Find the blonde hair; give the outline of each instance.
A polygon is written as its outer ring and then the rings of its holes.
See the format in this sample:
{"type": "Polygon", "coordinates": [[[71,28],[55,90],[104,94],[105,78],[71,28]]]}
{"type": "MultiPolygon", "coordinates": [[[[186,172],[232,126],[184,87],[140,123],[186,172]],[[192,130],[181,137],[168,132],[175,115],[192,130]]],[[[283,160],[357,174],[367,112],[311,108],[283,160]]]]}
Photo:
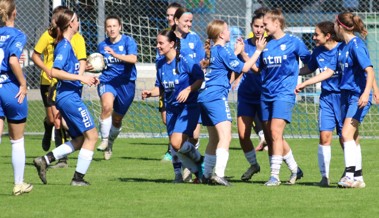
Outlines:
{"type": "Polygon", "coordinates": [[[284,30],[286,26],[285,21],[285,19],[281,10],[281,9],[276,8],[271,10],[270,10],[264,15],[266,16],[273,20],[273,21],[278,20],[280,24],[281,29],[284,30]]]}
{"type": "Polygon", "coordinates": [[[5,23],[12,15],[12,14],[16,8],[16,6],[14,0],[0,0],[0,13],[2,22],[5,23]]]}
{"type": "Polygon", "coordinates": [[[226,22],[222,20],[213,20],[208,24],[206,30],[208,39],[205,41],[204,47],[206,55],[206,59],[202,61],[201,62],[201,66],[204,68],[208,67],[210,63],[210,56],[211,40],[215,43],[217,40],[219,36],[224,30],[224,26],[226,22]]]}

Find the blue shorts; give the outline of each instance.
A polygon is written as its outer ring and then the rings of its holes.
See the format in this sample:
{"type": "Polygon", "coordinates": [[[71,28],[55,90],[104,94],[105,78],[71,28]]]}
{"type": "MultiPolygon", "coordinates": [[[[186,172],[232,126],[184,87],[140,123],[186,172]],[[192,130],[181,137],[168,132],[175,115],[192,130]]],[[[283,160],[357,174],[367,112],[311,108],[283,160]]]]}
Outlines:
{"type": "Polygon", "coordinates": [[[221,122],[226,121],[232,121],[232,117],[230,111],[230,109],[228,103],[227,98],[222,98],[224,99],[221,99],[209,102],[200,102],[201,114],[202,124],[205,126],[214,126],[221,122]]]}
{"type": "Polygon", "coordinates": [[[65,120],[69,129],[70,136],[74,138],[78,136],[82,136],[84,132],[95,128],[95,124],[92,116],[78,93],[74,93],[74,94],[63,97],[57,99],[56,104],[57,109],[59,110],[62,116],[65,120]]]}
{"type": "Polygon", "coordinates": [[[25,98],[22,103],[18,103],[18,98],[15,98],[15,97],[19,91],[19,85],[16,84],[11,82],[9,82],[4,84],[0,84],[0,117],[6,117],[9,123],[22,123],[26,122],[26,120],[28,113],[28,109],[27,98],[25,95],[25,98]]]}
{"type": "Polygon", "coordinates": [[[198,105],[194,105],[181,105],[177,107],[172,108],[166,107],[166,124],[168,135],[172,135],[174,133],[182,133],[188,135],[189,137],[193,137],[193,133],[197,125],[200,115],[200,109],[198,105]]]}
{"type": "Polygon", "coordinates": [[[100,97],[105,93],[109,92],[112,93],[115,98],[113,108],[115,113],[122,115],[122,116],[126,114],[133,101],[135,94],[135,81],[129,81],[128,83],[124,83],[120,84],[115,82],[101,83],[98,86],[98,94],[100,97]]]}
{"type": "Polygon", "coordinates": [[[322,93],[320,97],[319,112],[318,120],[319,126],[319,131],[333,131],[335,128],[338,134],[341,138],[341,132],[343,124],[343,120],[341,118],[341,95],[342,94],[338,93],[328,92],[330,93],[322,93]]]}
{"type": "Polygon", "coordinates": [[[372,97],[370,93],[369,103],[363,108],[359,108],[358,103],[360,96],[357,95],[349,91],[344,90],[342,91],[341,92],[341,116],[343,121],[347,118],[352,118],[356,120],[360,123],[362,122],[367,113],[368,113],[371,106],[371,99],[372,97]]]}
{"type": "Polygon", "coordinates": [[[243,116],[252,117],[254,118],[257,114],[258,116],[258,117],[260,120],[262,115],[261,112],[261,108],[260,103],[255,103],[257,104],[240,101],[238,101],[237,104],[237,117],[243,116]]]}
{"type": "Polygon", "coordinates": [[[261,101],[262,121],[268,121],[274,119],[282,119],[289,123],[291,122],[292,114],[292,110],[294,106],[294,102],[290,102],[275,100],[277,101],[261,101]]]}

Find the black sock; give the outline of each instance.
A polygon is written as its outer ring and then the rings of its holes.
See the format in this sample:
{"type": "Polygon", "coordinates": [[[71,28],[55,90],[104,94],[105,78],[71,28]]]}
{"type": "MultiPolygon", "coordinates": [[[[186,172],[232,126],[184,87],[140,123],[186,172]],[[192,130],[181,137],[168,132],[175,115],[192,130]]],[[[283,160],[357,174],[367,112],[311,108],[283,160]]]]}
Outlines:
{"type": "Polygon", "coordinates": [[[63,144],[62,137],[62,133],[61,129],[55,129],[55,143],[56,147],[61,146],[59,145],[63,144]]]}
{"type": "Polygon", "coordinates": [[[44,127],[45,131],[44,136],[45,134],[46,138],[51,140],[52,130],[54,126],[54,124],[49,123],[46,117],[44,120],[44,127]]]}
{"type": "Polygon", "coordinates": [[[170,143],[168,143],[168,148],[166,152],[167,153],[171,154],[170,143]]]}
{"type": "Polygon", "coordinates": [[[80,173],[76,171],[75,171],[74,175],[73,180],[80,181],[85,180],[83,179],[85,175],[85,174],[80,173]]]}
{"type": "Polygon", "coordinates": [[[46,155],[50,163],[54,162],[56,160],[52,152],[48,152],[46,155]]]}

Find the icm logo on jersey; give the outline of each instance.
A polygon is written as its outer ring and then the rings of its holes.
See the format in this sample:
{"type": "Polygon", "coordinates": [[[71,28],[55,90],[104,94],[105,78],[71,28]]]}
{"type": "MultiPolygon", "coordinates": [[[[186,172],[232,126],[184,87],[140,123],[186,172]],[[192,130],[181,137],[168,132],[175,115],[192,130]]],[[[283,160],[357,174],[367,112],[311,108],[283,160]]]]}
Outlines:
{"type": "Polygon", "coordinates": [[[174,89],[175,88],[175,84],[174,81],[167,81],[165,80],[162,82],[165,89],[174,89]]]}
{"type": "Polygon", "coordinates": [[[233,60],[233,61],[229,63],[231,67],[235,68],[236,67],[240,64],[239,63],[237,60],[233,60]]]}
{"type": "Polygon", "coordinates": [[[109,56],[105,58],[104,59],[106,63],[106,65],[110,65],[116,63],[121,63],[121,60],[118,59],[112,56],[109,56]]]}
{"type": "Polygon", "coordinates": [[[282,63],[282,59],[287,59],[285,58],[287,57],[283,58],[285,57],[282,58],[282,56],[268,56],[264,58],[263,59],[264,63],[267,65],[280,65],[282,63]]]}
{"type": "Polygon", "coordinates": [[[8,79],[10,77],[6,74],[2,74],[0,77],[0,83],[2,83],[8,79]]]}
{"type": "Polygon", "coordinates": [[[232,119],[231,116],[230,110],[227,99],[225,98],[221,99],[224,101],[225,105],[225,111],[228,119],[232,119]]]}
{"type": "Polygon", "coordinates": [[[179,80],[177,79],[175,79],[174,84],[177,84],[175,85],[179,84],[179,80]]]}
{"type": "Polygon", "coordinates": [[[283,52],[286,48],[286,44],[281,44],[280,47],[280,48],[283,52]]]}
{"type": "Polygon", "coordinates": [[[60,61],[64,60],[63,59],[63,58],[62,54],[58,54],[55,60],[60,61]]]}
{"type": "Polygon", "coordinates": [[[176,75],[176,69],[173,69],[173,75],[176,75]]]}
{"type": "Polygon", "coordinates": [[[192,49],[194,49],[194,43],[188,43],[189,47],[192,49]]]}
{"type": "Polygon", "coordinates": [[[124,46],[119,46],[118,49],[119,47],[119,51],[123,51],[124,50],[124,46]]]}
{"type": "Polygon", "coordinates": [[[88,110],[85,110],[80,107],[80,108],[77,109],[79,110],[82,117],[82,120],[86,128],[89,128],[87,127],[91,126],[92,123],[89,115],[87,111],[88,110]]]}
{"type": "Polygon", "coordinates": [[[3,42],[7,40],[10,36],[8,35],[3,36],[5,35],[1,36],[0,37],[0,41],[3,42]]]}

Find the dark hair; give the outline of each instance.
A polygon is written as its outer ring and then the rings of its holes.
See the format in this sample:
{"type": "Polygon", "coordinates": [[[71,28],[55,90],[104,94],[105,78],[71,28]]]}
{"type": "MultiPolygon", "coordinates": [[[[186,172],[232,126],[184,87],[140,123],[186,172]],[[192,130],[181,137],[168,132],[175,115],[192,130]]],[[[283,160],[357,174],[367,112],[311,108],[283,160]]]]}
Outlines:
{"type": "Polygon", "coordinates": [[[317,24],[316,25],[324,35],[330,34],[331,35],[331,39],[335,41],[340,41],[340,39],[338,38],[334,29],[334,23],[330,21],[324,21],[317,24]]]}
{"type": "MultiPolygon", "coordinates": [[[[176,19],[180,19],[180,16],[181,18],[183,14],[188,13],[192,13],[191,11],[183,7],[179,7],[176,11],[173,17],[174,21],[176,19]]],[[[176,28],[176,24],[175,23],[172,27],[172,31],[173,29],[175,32],[176,28]]]]}
{"type": "Polygon", "coordinates": [[[122,28],[122,22],[120,17],[116,15],[108,15],[105,20],[104,22],[104,26],[106,26],[106,22],[110,19],[114,19],[118,21],[119,24],[122,28]]]}
{"type": "Polygon", "coordinates": [[[56,18],[52,24],[51,31],[52,34],[50,35],[54,38],[56,38],[56,40],[55,44],[56,44],[63,39],[63,34],[65,30],[69,27],[70,23],[74,17],[75,15],[76,14],[72,11],[68,9],[67,9],[60,13],[58,14],[56,18]]]}
{"type": "Polygon", "coordinates": [[[181,4],[176,2],[173,2],[169,4],[167,8],[167,9],[172,8],[179,8],[183,6],[181,4]]]}
{"type": "Polygon", "coordinates": [[[5,23],[12,15],[12,14],[16,8],[16,6],[14,0],[1,0],[0,3],[0,14],[2,22],[5,23]]]}
{"type": "Polygon", "coordinates": [[[53,37],[54,38],[56,38],[57,33],[53,30],[56,25],[56,20],[60,13],[63,13],[64,11],[69,9],[68,7],[64,6],[58,6],[54,8],[52,12],[51,20],[50,25],[48,29],[48,31],[49,35],[53,37]]]}
{"type": "Polygon", "coordinates": [[[362,20],[359,16],[354,14],[350,12],[345,12],[338,14],[336,17],[336,21],[338,25],[342,26],[345,30],[353,32],[358,32],[364,39],[368,34],[368,32],[362,20]]]}
{"type": "Polygon", "coordinates": [[[179,73],[178,66],[179,60],[180,62],[180,53],[181,45],[180,38],[177,37],[173,30],[170,30],[166,29],[162,31],[157,35],[161,35],[167,37],[168,41],[170,42],[174,42],[174,44],[176,51],[176,64],[175,69],[177,73],[179,73]]]}

